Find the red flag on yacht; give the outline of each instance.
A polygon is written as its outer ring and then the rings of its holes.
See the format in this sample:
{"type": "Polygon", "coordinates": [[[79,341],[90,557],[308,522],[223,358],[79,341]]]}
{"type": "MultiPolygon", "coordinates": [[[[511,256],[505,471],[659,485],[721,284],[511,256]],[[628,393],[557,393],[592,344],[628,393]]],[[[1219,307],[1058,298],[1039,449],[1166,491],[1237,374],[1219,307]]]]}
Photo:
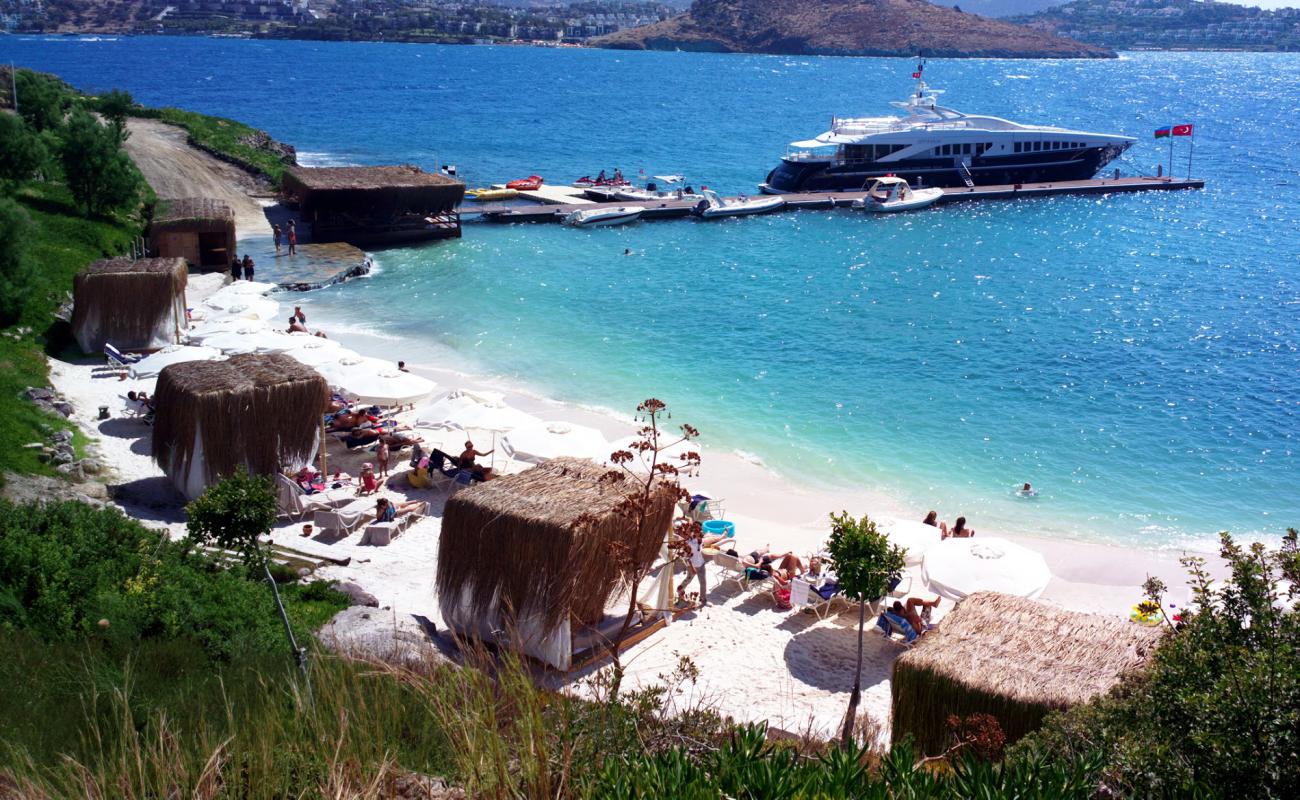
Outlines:
{"type": "Polygon", "coordinates": [[[1193,136],[1193,124],[1181,124],[1173,126],[1172,131],[1173,136],[1193,136]]]}
{"type": "Polygon", "coordinates": [[[917,79],[921,78],[922,73],[919,71],[917,71],[912,73],[912,78],[917,79]]]}

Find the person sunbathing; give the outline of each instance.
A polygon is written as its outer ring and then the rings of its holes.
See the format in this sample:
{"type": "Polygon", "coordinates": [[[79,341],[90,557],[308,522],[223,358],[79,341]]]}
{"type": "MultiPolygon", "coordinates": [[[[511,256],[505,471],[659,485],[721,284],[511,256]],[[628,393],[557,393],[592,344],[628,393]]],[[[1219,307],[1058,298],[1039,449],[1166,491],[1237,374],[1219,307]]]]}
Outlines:
{"type": "Polygon", "coordinates": [[[463,470],[480,473],[483,477],[480,480],[488,480],[492,471],[490,467],[481,467],[477,465],[475,459],[479,456],[490,456],[494,451],[494,449],[486,452],[477,451],[472,441],[466,441],[464,449],[457,460],[458,466],[463,470]]]}
{"type": "Polygon", "coordinates": [[[945,535],[941,535],[941,538],[947,538],[948,536],[961,538],[972,537],[975,535],[975,531],[966,527],[966,518],[963,516],[959,516],[954,523],[948,530],[945,535]]]}
{"type": "Polygon", "coordinates": [[[328,431],[346,431],[360,426],[364,423],[369,421],[369,417],[360,411],[343,410],[335,414],[331,420],[328,427],[328,431]]]}
{"type": "Polygon", "coordinates": [[[947,537],[949,533],[947,523],[937,519],[937,512],[931,509],[923,520],[923,524],[939,528],[941,532],[941,539],[947,537]]]}
{"type": "Polygon", "coordinates": [[[838,581],[835,575],[825,566],[819,556],[811,556],[805,578],[812,586],[814,592],[826,599],[830,599],[838,590],[838,581]]]}
{"type": "Polygon", "coordinates": [[[895,600],[891,606],[891,612],[907,620],[918,635],[924,634],[928,627],[926,620],[929,616],[929,610],[938,606],[941,598],[937,597],[931,601],[927,601],[920,598],[910,597],[905,603],[895,600]],[[919,614],[917,608],[922,609],[919,614]]]}
{"type": "Polygon", "coordinates": [[[376,521],[381,522],[393,522],[400,516],[411,513],[423,513],[424,501],[407,501],[394,503],[387,498],[378,498],[376,506],[376,521]]]}

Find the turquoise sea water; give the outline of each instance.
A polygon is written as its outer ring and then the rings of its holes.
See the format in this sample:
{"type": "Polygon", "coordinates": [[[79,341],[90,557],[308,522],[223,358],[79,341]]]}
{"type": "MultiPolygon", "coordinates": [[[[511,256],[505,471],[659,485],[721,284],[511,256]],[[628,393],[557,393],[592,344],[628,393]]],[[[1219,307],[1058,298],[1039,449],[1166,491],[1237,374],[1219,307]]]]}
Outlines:
{"type": "MultiPolygon", "coordinates": [[[[792,479],[884,489],[917,506],[968,515],[978,529],[1003,527],[1148,547],[1204,544],[1217,529],[1271,537],[1300,522],[1300,160],[1300,59],[1293,55],[1141,53],[1106,62],[931,60],[926,74],[956,109],[1140,137],[1119,165],[1127,173],[1150,172],[1168,157],[1167,143],[1149,138],[1156,126],[1197,123],[1193,173],[1210,181],[1206,190],[961,205],[890,218],[867,218],[849,211],[793,213],[717,223],[673,222],[584,232],[552,226],[469,226],[459,242],[380,252],[375,278],[312,295],[313,314],[403,338],[402,356],[507,376],[562,399],[627,410],[645,396],[660,396],[706,433],[706,444],[750,452],[792,479]],[[1013,497],[1012,486],[1028,479],[1041,490],[1032,501],[1013,497]]],[[[883,113],[909,89],[910,62],[899,60],[152,38],[91,42],[0,37],[0,60],[52,71],[85,88],[125,87],[146,104],[170,104],[240,118],[294,144],[313,163],[456,163],[473,184],[539,173],[556,183],[617,166],[630,175],[675,172],[726,191],[753,191],[790,141],[822,132],[833,115],[883,113]]],[[[1175,171],[1186,171],[1187,143],[1177,141],[1175,171]]]]}

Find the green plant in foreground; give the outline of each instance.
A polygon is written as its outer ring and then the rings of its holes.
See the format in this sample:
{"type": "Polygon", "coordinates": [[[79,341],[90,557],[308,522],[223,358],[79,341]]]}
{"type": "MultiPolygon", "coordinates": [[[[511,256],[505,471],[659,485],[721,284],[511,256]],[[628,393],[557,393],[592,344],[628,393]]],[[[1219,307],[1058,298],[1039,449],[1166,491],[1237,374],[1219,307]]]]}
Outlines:
{"type": "Polygon", "coordinates": [[[874,522],[864,515],[859,521],[845,512],[831,515],[832,531],[827,544],[827,549],[838,583],[838,591],[859,603],[858,642],[855,680],[841,736],[844,747],[851,744],[861,693],[861,670],[866,604],[884,596],[898,582],[905,564],[905,551],[890,542],[886,536],[878,531],[874,522]]]}

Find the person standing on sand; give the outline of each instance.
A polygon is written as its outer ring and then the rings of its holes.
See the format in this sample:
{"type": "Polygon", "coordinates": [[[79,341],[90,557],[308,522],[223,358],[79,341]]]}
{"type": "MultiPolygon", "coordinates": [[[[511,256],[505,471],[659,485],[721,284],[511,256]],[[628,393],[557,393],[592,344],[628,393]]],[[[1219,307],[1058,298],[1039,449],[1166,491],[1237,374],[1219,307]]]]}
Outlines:
{"type": "Polygon", "coordinates": [[[296,247],[297,243],[296,226],[294,221],[290,219],[288,226],[287,238],[289,255],[296,255],[296,247]]]}
{"type": "Polygon", "coordinates": [[[274,245],[277,252],[281,251],[281,245],[282,231],[278,224],[273,226],[273,233],[274,245]]]}
{"type": "Polygon", "coordinates": [[[387,441],[381,438],[378,447],[376,454],[376,460],[381,478],[387,478],[389,473],[390,449],[387,441]]]}
{"type": "Polygon", "coordinates": [[[253,281],[255,268],[254,262],[251,256],[245,253],[242,264],[243,265],[244,279],[248,281],[253,281]]]}
{"type": "Polygon", "coordinates": [[[239,281],[242,277],[242,263],[237,254],[236,254],[232,260],[230,270],[231,276],[233,281],[239,281]]]}

